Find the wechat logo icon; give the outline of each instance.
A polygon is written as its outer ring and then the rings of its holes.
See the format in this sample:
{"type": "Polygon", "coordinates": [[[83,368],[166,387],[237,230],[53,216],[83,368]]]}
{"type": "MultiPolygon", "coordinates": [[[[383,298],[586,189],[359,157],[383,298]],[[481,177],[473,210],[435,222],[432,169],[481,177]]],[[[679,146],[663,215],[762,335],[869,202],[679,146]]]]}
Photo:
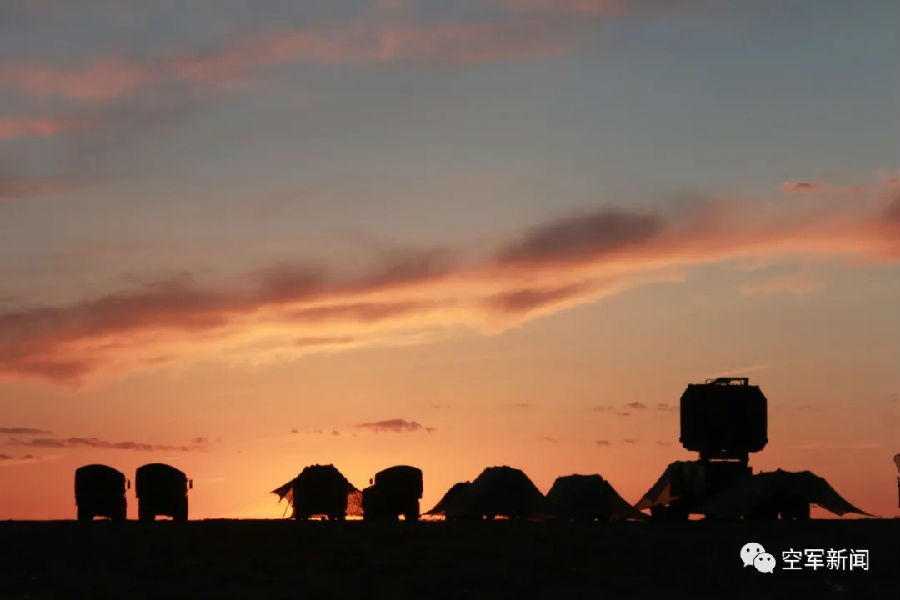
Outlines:
{"type": "Polygon", "coordinates": [[[754,542],[748,542],[740,549],[740,557],[744,567],[752,566],[758,571],[762,573],[773,573],[776,565],[776,558],[771,554],[766,552],[764,548],[761,544],[754,542]]]}

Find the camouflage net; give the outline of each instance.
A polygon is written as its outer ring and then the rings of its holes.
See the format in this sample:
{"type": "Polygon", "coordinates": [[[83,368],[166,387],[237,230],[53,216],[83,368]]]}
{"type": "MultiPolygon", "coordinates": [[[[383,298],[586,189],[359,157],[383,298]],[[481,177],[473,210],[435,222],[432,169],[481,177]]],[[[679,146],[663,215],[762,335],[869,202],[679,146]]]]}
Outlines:
{"type": "MultiPolygon", "coordinates": [[[[354,518],[363,516],[362,503],[362,492],[357,489],[332,465],[312,465],[305,468],[299,475],[271,492],[279,496],[279,503],[283,500],[287,500],[288,505],[291,509],[291,515],[287,515],[287,506],[283,518],[293,518],[295,506],[294,497],[295,484],[307,474],[314,479],[320,479],[326,471],[331,471],[342,480],[348,491],[346,516],[354,518]]],[[[325,476],[327,481],[327,473],[325,476]]]]}
{"type": "Polygon", "coordinates": [[[347,517],[355,517],[362,518],[363,516],[362,501],[362,492],[358,490],[348,493],[347,517]]]}

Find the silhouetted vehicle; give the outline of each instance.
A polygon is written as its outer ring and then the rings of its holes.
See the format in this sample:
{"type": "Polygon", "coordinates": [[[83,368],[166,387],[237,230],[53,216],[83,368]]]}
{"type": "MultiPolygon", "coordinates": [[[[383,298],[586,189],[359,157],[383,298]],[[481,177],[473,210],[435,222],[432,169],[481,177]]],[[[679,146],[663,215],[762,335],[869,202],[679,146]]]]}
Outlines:
{"type": "Polygon", "coordinates": [[[401,513],[407,521],[414,521],[419,519],[419,503],[423,490],[423,480],[422,471],[414,466],[399,465],[382,470],[375,475],[374,480],[369,480],[373,485],[364,489],[362,493],[362,506],[365,520],[397,520],[401,513]]]}
{"type": "Polygon", "coordinates": [[[468,482],[455,484],[432,510],[428,514],[442,514],[448,519],[493,519],[497,516],[505,516],[511,519],[524,519],[546,511],[545,497],[521,470],[505,466],[486,468],[470,485],[468,482]]]}
{"type": "Polygon", "coordinates": [[[273,491],[281,499],[287,498],[293,507],[293,518],[298,519],[308,519],[316,515],[324,516],[331,520],[345,520],[348,503],[348,495],[359,491],[332,465],[315,465],[306,466],[297,477],[273,491]]]}
{"type": "Polygon", "coordinates": [[[649,508],[654,518],[685,519],[692,513],[715,518],[724,518],[804,520],[809,518],[811,502],[840,515],[849,512],[864,513],[846,501],[823,479],[809,472],[793,473],[780,470],[773,473],[753,474],[748,462],[749,453],[762,450],[767,443],[767,400],[757,386],[750,386],[748,378],[718,378],[699,384],[690,384],[681,399],[681,442],[686,449],[699,452],[699,461],[673,461],[654,485],[634,507],[638,509],[649,508]]]}
{"type": "Polygon", "coordinates": [[[75,493],[77,509],[77,517],[79,521],[90,521],[96,516],[103,516],[113,520],[125,520],[127,512],[126,487],[130,487],[130,483],[123,473],[109,466],[100,464],[91,464],[75,469],[75,493]]]}
{"type": "Polygon", "coordinates": [[[747,462],[749,453],[761,451],[767,445],[767,400],[758,386],[750,386],[748,378],[715,378],[700,384],[689,384],[680,401],[680,441],[686,450],[699,452],[701,460],[737,460],[747,462]]]}
{"type": "Polygon", "coordinates": [[[758,386],[750,386],[748,378],[715,378],[700,384],[689,384],[681,397],[680,410],[681,443],[688,450],[699,452],[699,461],[677,461],[670,464],[656,483],[636,505],[637,509],[650,508],[652,517],[685,520],[691,514],[707,514],[702,510],[705,503],[737,482],[750,476],[753,472],[748,465],[749,453],[761,451],[767,443],[767,400],[758,386]]]}
{"type": "Polygon", "coordinates": [[[154,521],[157,515],[169,516],[178,521],[186,521],[188,516],[188,501],[187,494],[192,485],[192,480],[188,479],[183,472],[169,465],[160,463],[151,463],[139,467],[136,472],[135,486],[138,503],[139,521],[154,521]]]}
{"type": "Polygon", "coordinates": [[[557,478],[547,495],[547,504],[551,513],[563,519],[575,521],[590,521],[594,520],[607,521],[612,518],[629,519],[643,519],[647,517],[624,500],[606,480],[598,474],[590,475],[574,474],[557,478]]]}

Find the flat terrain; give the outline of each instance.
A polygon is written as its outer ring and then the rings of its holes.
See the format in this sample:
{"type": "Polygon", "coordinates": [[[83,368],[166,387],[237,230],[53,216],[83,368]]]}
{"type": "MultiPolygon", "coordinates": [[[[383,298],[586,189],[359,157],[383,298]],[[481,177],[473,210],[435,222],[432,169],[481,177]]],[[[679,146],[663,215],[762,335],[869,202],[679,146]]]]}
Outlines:
{"type": "Polygon", "coordinates": [[[894,520],[718,523],[714,522],[585,524],[508,522],[391,524],[266,521],[122,522],[0,522],[0,598],[179,598],[378,598],[792,598],[900,598],[900,521],[894,520]],[[869,549],[869,571],[804,570],[782,571],[781,552],[790,548],[869,549]],[[741,564],[739,550],[746,541],[759,542],[779,560],[776,572],[767,575],[741,564]]]}

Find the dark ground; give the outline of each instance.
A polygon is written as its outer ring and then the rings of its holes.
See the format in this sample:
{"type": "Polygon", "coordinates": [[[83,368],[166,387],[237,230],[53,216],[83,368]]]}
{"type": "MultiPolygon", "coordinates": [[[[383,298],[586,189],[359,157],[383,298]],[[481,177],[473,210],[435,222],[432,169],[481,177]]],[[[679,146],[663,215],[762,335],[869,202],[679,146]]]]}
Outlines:
{"type": "Polygon", "coordinates": [[[900,519],[786,522],[717,522],[580,524],[511,522],[390,524],[269,521],[124,522],[1,522],[0,528],[0,598],[291,598],[717,598],[900,598],[900,519]],[[870,571],[782,571],[781,551],[791,548],[869,549],[870,571]],[[738,550],[748,541],[759,542],[779,560],[776,572],[767,575],[742,566],[738,550]]]}

